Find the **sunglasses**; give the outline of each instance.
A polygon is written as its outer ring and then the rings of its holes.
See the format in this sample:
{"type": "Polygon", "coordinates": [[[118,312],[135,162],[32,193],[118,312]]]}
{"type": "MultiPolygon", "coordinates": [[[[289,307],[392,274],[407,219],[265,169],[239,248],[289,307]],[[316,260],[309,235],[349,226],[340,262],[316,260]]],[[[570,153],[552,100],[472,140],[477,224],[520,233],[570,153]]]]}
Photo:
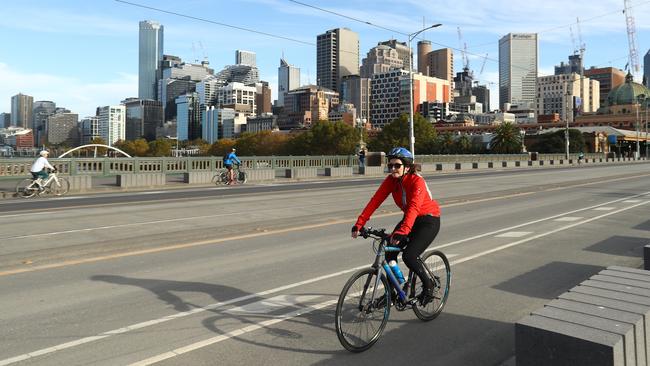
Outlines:
{"type": "Polygon", "coordinates": [[[391,164],[393,163],[388,163],[387,165],[388,169],[400,169],[403,165],[404,164],[397,163],[391,164]]]}

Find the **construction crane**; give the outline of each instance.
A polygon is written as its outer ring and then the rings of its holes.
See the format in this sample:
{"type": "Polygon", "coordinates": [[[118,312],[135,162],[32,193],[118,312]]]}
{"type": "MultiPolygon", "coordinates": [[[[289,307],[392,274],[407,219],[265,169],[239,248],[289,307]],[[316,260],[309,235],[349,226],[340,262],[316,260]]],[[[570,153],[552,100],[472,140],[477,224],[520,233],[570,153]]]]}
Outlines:
{"type": "Polygon", "coordinates": [[[467,47],[466,43],[464,43],[462,39],[462,35],[460,27],[457,27],[457,30],[459,42],[459,48],[461,51],[463,63],[463,70],[469,70],[469,59],[467,56],[467,47]]]}
{"type": "Polygon", "coordinates": [[[639,71],[640,68],[636,44],[636,30],[634,16],[633,16],[630,4],[630,0],[624,0],[624,13],[626,17],[627,33],[628,37],[629,51],[629,69],[632,74],[639,71]]]}
{"type": "Polygon", "coordinates": [[[484,58],[480,69],[479,76],[479,78],[482,74],[484,70],[485,65],[488,57],[488,53],[487,52],[484,58]]]}

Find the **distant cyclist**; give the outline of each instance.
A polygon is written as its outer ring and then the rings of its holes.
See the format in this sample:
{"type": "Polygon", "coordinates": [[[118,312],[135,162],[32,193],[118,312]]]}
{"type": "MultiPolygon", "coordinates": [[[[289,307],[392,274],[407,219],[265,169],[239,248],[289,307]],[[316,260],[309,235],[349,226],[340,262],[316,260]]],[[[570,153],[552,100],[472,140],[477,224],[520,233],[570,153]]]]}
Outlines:
{"type": "MultiPolygon", "coordinates": [[[[352,228],[352,237],[355,238],[374,212],[384,201],[391,194],[397,206],[403,211],[404,215],[391,234],[391,244],[403,248],[402,257],[408,268],[416,273],[424,285],[424,292],[418,296],[423,305],[434,299],[434,285],[425,268],[417,259],[434,240],[440,230],[440,209],[438,204],[432,197],[424,179],[415,170],[412,153],[404,147],[398,147],[392,149],[388,154],[388,168],[390,173],[384,180],[359,216],[357,221],[352,228]]],[[[386,252],[386,258],[387,262],[397,259],[398,252],[386,252]]]]}
{"type": "Polygon", "coordinates": [[[584,160],[585,156],[583,152],[581,151],[578,156],[578,163],[581,164],[584,160]]]}
{"type": "Polygon", "coordinates": [[[224,165],[228,171],[228,183],[229,185],[236,184],[236,180],[234,175],[235,173],[233,169],[233,163],[236,163],[237,165],[241,165],[241,161],[238,158],[236,154],[236,149],[232,147],[232,151],[225,156],[223,161],[224,165]]]}
{"type": "Polygon", "coordinates": [[[56,169],[51,165],[47,159],[49,153],[46,149],[39,152],[40,157],[35,160],[30,169],[33,178],[39,186],[39,188],[42,188],[42,184],[46,181],[49,175],[46,168],[56,171],[56,169]]]}

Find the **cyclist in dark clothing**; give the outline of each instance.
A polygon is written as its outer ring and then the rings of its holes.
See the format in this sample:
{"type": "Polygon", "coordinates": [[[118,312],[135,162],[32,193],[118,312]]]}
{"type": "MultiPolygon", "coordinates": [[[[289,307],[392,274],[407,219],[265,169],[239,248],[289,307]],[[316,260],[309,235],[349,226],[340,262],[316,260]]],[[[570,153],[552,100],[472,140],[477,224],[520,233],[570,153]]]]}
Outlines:
{"type": "MultiPolygon", "coordinates": [[[[391,193],[397,206],[403,211],[404,215],[391,234],[391,244],[403,248],[402,257],[408,268],[416,273],[424,286],[424,292],[419,296],[422,303],[429,303],[434,298],[434,285],[423,266],[417,259],[433,241],[439,232],[440,224],[440,209],[438,203],[433,199],[424,179],[416,172],[411,152],[407,148],[399,147],[391,150],[387,156],[388,160],[388,168],[390,173],[382,183],[361,213],[352,229],[352,237],[356,239],[360,230],[366,223],[374,212],[391,193]]],[[[386,261],[397,260],[397,252],[386,252],[386,261]]]]}

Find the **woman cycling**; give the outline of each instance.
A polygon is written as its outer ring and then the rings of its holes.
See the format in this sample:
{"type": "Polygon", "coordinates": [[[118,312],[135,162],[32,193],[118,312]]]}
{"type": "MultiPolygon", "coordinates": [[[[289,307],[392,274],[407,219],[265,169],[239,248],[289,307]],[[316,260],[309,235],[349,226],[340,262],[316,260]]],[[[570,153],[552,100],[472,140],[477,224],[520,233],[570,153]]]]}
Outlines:
{"type": "MultiPolygon", "coordinates": [[[[373,213],[391,193],[397,206],[403,211],[404,215],[391,234],[391,245],[403,247],[402,258],[408,268],[416,273],[424,285],[424,290],[420,297],[421,304],[425,304],[431,301],[434,295],[434,285],[423,266],[417,259],[432,242],[438,234],[440,226],[440,209],[438,203],[432,198],[425,181],[416,171],[413,161],[413,154],[404,147],[393,148],[387,155],[389,174],[372,197],[360,215],[352,230],[352,237],[356,239],[360,230],[370,218],[373,213]]],[[[386,252],[386,261],[397,260],[398,252],[386,252]]]]}

